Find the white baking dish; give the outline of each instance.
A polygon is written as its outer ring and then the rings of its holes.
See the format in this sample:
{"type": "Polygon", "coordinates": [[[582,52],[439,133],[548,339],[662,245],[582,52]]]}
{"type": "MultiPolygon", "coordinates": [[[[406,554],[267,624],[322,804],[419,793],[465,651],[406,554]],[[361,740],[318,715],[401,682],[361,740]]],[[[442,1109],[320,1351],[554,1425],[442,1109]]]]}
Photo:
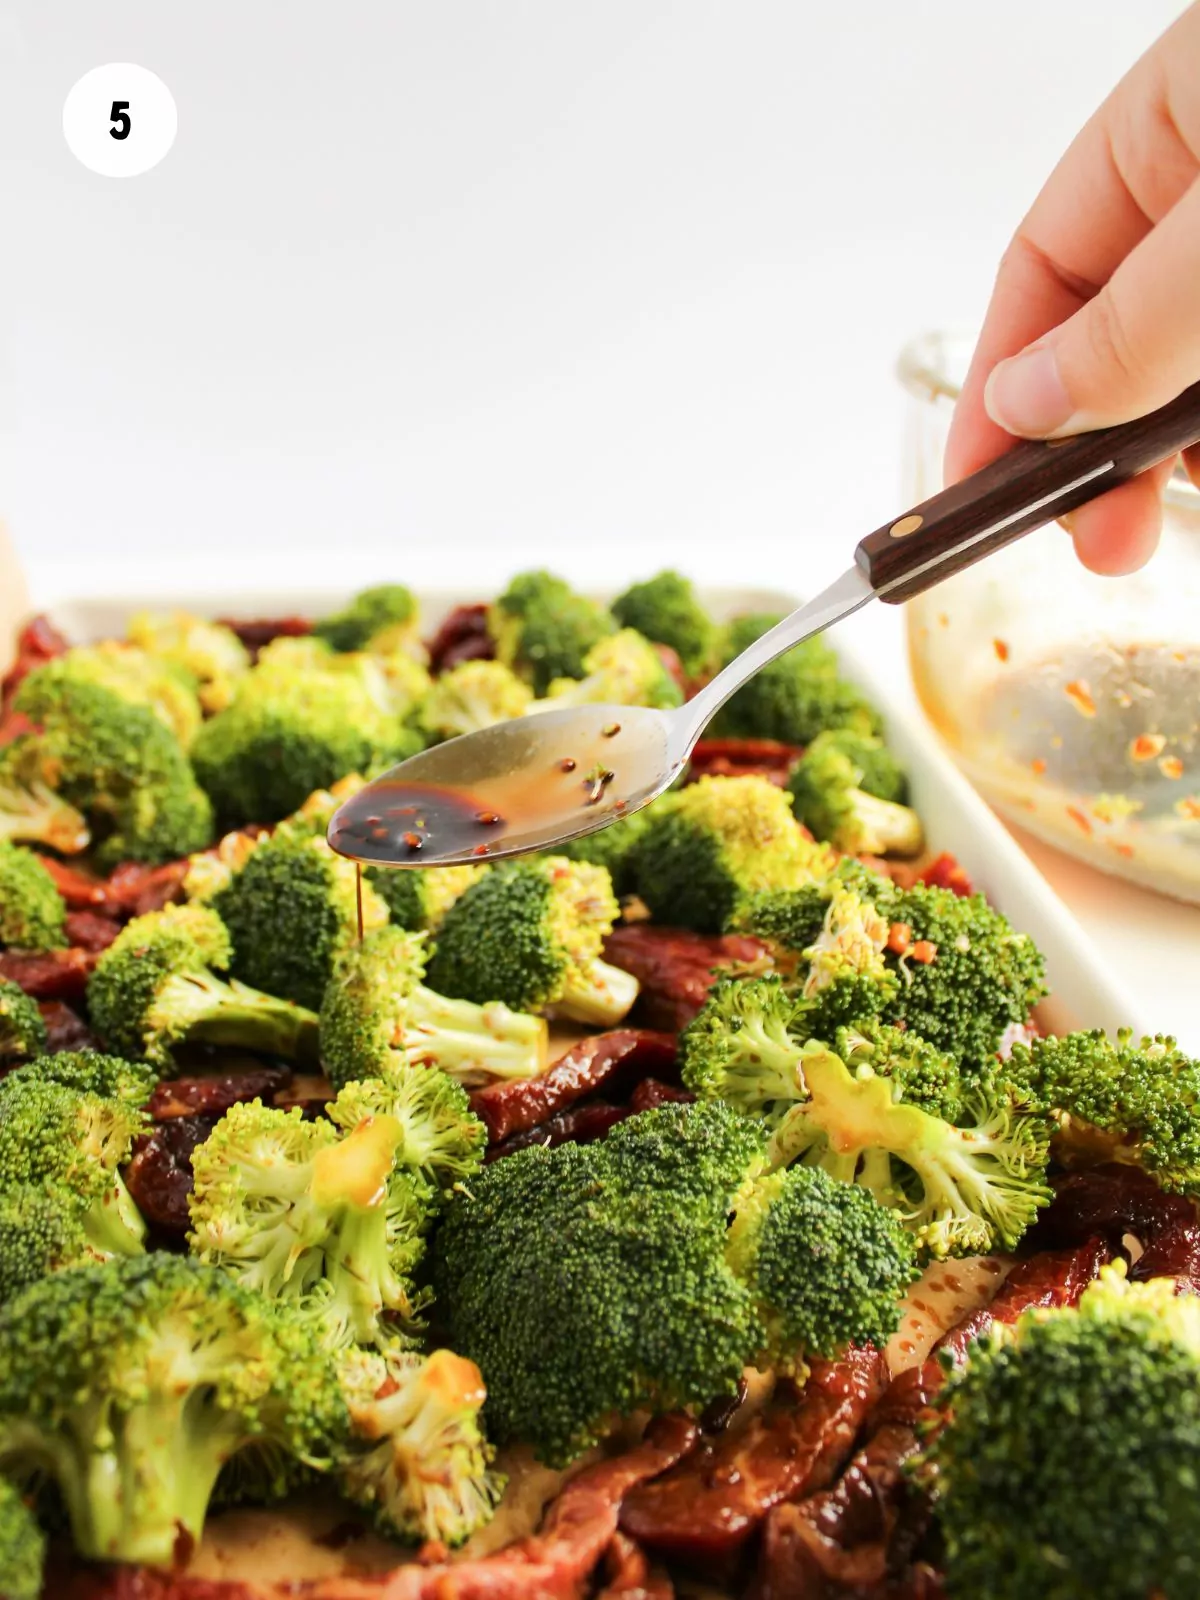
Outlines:
{"type": "MultiPolygon", "coordinates": [[[[943,753],[933,735],[909,713],[897,707],[886,683],[861,667],[852,650],[841,643],[835,631],[831,637],[842,658],[847,675],[867,689],[886,715],[888,740],[911,774],[914,804],[924,820],[931,847],[955,854],[975,882],[1018,928],[1030,934],[1046,954],[1052,997],[1043,1009],[1043,1023],[1056,1032],[1083,1026],[1154,1031],[1134,1000],[1105,965],[1082,929],[989,809],[943,753]]],[[[169,593],[130,600],[107,596],[40,600],[68,637],[79,642],[121,635],[133,609],[167,610],[182,607],[199,614],[243,617],[297,615],[318,617],[338,608],[344,598],[340,593],[307,589],[298,591],[169,593]]],[[[718,617],[748,611],[783,612],[800,602],[779,590],[730,587],[704,591],[703,598],[718,617]]],[[[429,632],[453,606],[485,599],[487,594],[468,588],[421,590],[423,615],[429,632]]]]}

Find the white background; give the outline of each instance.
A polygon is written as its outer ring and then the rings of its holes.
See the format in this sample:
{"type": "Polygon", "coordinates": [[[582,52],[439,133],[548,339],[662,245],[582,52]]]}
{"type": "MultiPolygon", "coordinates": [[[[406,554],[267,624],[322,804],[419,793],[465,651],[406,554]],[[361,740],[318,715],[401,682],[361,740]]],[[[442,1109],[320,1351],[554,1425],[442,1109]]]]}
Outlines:
{"type": "MultiPolygon", "coordinates": [[[[21,0],[0,11],[0,286],[6,313],[0,502],[37,588],[159,589],[166,582],[304,584],[326,560],[334,587],[369,576],[492,580],[517,565],[545,559],[584,582],[677,562],[699,575],[810,590],[845,566],[857,537],[898,510],[901,403],[891,374],[896,350],[915,331],[977,320],[1005,239],[1069,138],[1130,63],[1182,7],[1173,0],[883,0],[811,4],[803,0],[319,0],[21,0]],[[179,105],[178,141],[158,169],[124,182],[91,175],[70,156],[60,131],[63,97],[83,72],[112,60],[138,62],[164,78],[179,105]]],[[[1119,891],[1085,875],[1071,898],[1120,947],[1119,891]]],[[[855,625],[878,661],[902,672],[895,617],[875,607],[855,625]]]]}

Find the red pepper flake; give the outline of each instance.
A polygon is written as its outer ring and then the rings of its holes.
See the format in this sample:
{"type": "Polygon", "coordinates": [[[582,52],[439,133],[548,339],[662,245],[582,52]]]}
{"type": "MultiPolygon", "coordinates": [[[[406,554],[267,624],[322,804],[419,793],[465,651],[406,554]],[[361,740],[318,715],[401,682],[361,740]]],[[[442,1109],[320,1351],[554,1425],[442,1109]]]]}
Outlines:
{"type": "Polygon", "coordinates": [[[890,926],[886,949],[899,956],[903,956],[908,950],[912,939],[912,928],[907,923],[897,922],[890,926]]]}
{"type": "Polygon", "coordinates": [[[1003,663],[1008,661],[1010,653],[1010,649],[1008,643],[1004,640],[1000,638],[993,638],[993,648],[998,659],[1003,663]]]}
{"type": "Polygon", "coordinates": [[[927,940],[918,940],[912,945],[909,953],[912,959],[922,964],[932,964],[937,958],[937,945],[927,940]]]}
{"type": "Polygon", "coordinates": [[[1136,762],[1148,761],[1160,755],[1166,744],[1166,738],[1159,734],[1140,734],[1130,741],[1128,752],[1130,759],[1136,762]]]}
{"type": "Polygon", "coordinates": [[[1045,773],[1047,765],[1046,761],[1042,758],[1034,758],[1031,763],[1031,769],[1034,775],[1040,777],[1045,773]]]}
{"type": "Polygon", "coordinates": [[[1064,692],[1082,716],[1092,717],[1096,716],[1096,705],[1091,693],[1090,688],[1085,680],[1070,680],[1065,686],[1064,692]]]}
{"type": "Polygon", "coordinates": [[[1170,780],[1177,780],[1182,777],[1184,769],[1183,763],[1179,757],[1168,756],[1160,759],[1158,763],[1159,769],[1163,776],[1170,780]]]}
{"type": "Polygon", "coordinates": [[[1075,806],[1067,806],[1065,810],[1067,815],[1085,834],[1090,835],[1093,831],[1091,822],[1084,812],[1075,806]]]}

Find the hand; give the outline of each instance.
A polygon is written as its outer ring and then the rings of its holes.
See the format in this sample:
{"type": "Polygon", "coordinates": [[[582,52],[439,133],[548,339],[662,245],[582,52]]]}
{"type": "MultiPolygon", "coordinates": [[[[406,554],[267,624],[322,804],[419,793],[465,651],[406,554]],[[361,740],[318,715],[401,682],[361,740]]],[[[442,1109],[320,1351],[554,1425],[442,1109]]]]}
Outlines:
{"type": "MultiPolygon", "coordinates": [[[[1076,138],[1036,200],[1003,257],[984,326],[951,427],[946,456],[947,482],[955,481],[1003,453],[1012,436],[1046,439],[1131,420],[1163,405],[1200,377],[1200,4],[1195,4],[1140,60],[1076,138]]],[[[1174,464],[1168,462],[1072,513],[1066,520],[1083,564],[1101,574],[1124,574],[1141,567],[1155,549],[1161,528],[1162,496],[1174,464]]],[[[1191,477],[1200,486],[1200,446],[1186,458],[1191,477]]]]}

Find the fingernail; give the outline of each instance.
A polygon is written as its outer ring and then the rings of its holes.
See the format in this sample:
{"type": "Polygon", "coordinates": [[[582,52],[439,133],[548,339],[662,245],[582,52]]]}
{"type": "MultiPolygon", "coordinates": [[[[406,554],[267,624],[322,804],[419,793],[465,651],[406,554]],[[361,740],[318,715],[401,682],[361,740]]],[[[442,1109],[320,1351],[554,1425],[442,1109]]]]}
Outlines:
{"type": "Polygon", "coordinates": [[[997,364],[989,376],[984,391],[985,407],[992,420],[1007,431],[1021,437],[1037,438],[1048,437],[1066,429],[1073,419],[1073,405],[1060,376],[1055,349],[1047,345],[1035,345],[1022,353],[997,364]]]}

